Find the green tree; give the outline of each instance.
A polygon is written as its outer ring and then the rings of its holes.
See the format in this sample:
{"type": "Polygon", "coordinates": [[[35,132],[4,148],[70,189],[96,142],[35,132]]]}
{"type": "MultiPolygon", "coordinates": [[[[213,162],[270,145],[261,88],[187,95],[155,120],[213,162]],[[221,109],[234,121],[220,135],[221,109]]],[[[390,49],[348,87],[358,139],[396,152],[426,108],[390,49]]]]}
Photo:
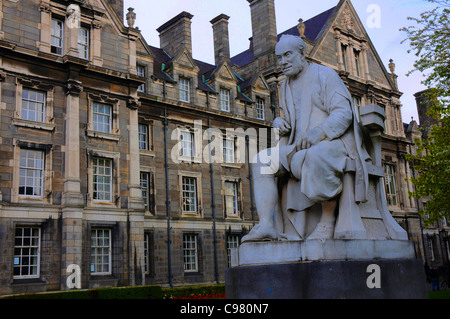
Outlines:
{"type": "Polygon", "coordinates": [[[408,53],[414,52],[417,58],[414,64],[414,69],[410,71],[408,75],[414,72],[421,72],[425,78],[422,83],[428,87],[428,103],[430,107],[428,115],[438,120],[439,124],[428,129],[427,138],[415,140],[417,153],[407,155],[408,161],[415,164],[415,168],[418,174],[417,178],[412,178],[412,182],[415,187],[415,191],[410,193],[410,196],[418,199],[427,198],[426,213],[431,217],[425,222],[429,225],[445,216],[448,220],[450,209],[450,134],[449,112],[448,108],[450,95],[450,0],[426,0],[437,5],[433,10],[421,13],[419,18],[407,18],[411,21],[415,21],[415,25],[400,29],[406,33],[407,37],[404,42],[408,40],[411,48],[408,53]]]}

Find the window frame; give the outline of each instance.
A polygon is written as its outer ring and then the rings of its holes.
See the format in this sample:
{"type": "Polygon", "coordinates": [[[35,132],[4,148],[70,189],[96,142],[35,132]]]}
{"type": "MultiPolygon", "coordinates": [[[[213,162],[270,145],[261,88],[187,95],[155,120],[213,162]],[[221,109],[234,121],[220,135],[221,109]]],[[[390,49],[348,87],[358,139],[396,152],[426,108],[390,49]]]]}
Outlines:
{"type": "Polygon", "coordinates": [[[90,36],[91,32],[90,28],[89,28],[81,26],[78,30],[77,41],[77,45],[79,56],[79,58],[87,60],[90,60],[90,36]],[[85,42],[81,42],[82,38],[84,38],[85,42]],[[86,34],[81,34],[84,30],[86,34]]]}
{"type": "Polygon", "coordinates": [[[95,132],[102,133],[111,134],[112,132],[112,125],[113,109],[112,105],[107,104],[98,102],[94,102],[93,105],[93,129],[95,132]],[[96,111],[96,107],[98,109],[99,106],[103,107],[103,109],[104,109],[108,108],[110,112],[106,113],[104,112],[96,111]],[[106,131],[102,130],[99,129],[99,126],[105,126],[106,124],[108,128],[106,131]],[[107,118],[107,123],[104,122],[99,120],[100,116],[102,118],[107,118]]]}
{"type": "Polygon", "coordinates": [[[121,133],[119,127],[119,110],[120,104],[118,99],[113,99],[103,95],[98,95],[90,93],[88,95],[88,120],[86,132],[88,137],[109,140],[118,142],[121,137],[121,133]],[[111,106],[110,129],[110,133],[98,131],[94,129],[94,104],[111,106]]]}
{"type": "MultiPolygon", "coordinates": [[[[138,76],[146,78],[146,67],[142,65],[138,64],[136,66],[136,71],[138,76]]],[[[144,83],[137,88],[137,91],[142,93],[146,93],[146,84],[144,83]]]]}
{"type": "Polygon", "coordinates": [[[192,217],[201,218],[203,213],[202,204],[202,184],[201,182],[202,176],[200,172],[184,171],[178,171],[179,179],[179,183],[178,181],[179,189],[179,210],[182,217],[192,217]],[[183,178],[190,178],[194,180],[194,187],[195,185],[194,194],[196,202],[195,205],[196,211],[185,211],[184,199],[188,197],[184,196],[185,190],[183,186],[183,178]]]}
{"type": "Polygon", "coordinates": [[[265,119],[265,101],[263,98],[257,97],[256,98],[255,105],[256,115],[256,119],[264,121],[265,119]],[[259,103],[260,102],[262,103],[259,103]]]}
{"type": "MultiPolygon", "coordinates": [[[[18,192],[19,198],[34,198],[43,199],[45,190],[44,185],[45,175],[46,159],[46,155],[44,150],[25,148],[20,148],[19,169],[19,188],[18,192]],[[40,195],[34,195],[27,194],[26,188],[28,188],[26,182],[28,174],[22,176],[22,172],[24,169],[27,173],[31,170],[33,172],[39,171],[40,173],[39,184],[38,188],[40,189],[40,195]],[[42,156],[41,157],[42,167],[38,168],[36,167],[22,166],[22,162],[24,159],[27,163],[31,158],[27,157],[23,159],[22,156],[24,153],[28,154],[29,152],[38,153],[42,156]],[[25,183],[23,186],[21,181],[23,177],[25,178],[25,183]],[[21,187],[24,187],[25,193],[21,194],[21,187]]],[[[32,178],[34,183],[35,178],[34,174],[32,178]]],[[[33,189],[38,186],[34,185],[33,184],[32,188],[33,189]]]]}
{"type": "Polygon", "coordinates": [[[355,49],[353,49],[354,58],[355,62],[356,74],[358,77],[361,77],[361,66],[360,59],[361,55],[359,50],[355,49]]]}
{"type": "Polygon", "coordinates": [[[197,180],[195,177],[187,176],[182,176],[182,196],[183,214],[193,214],[198,215],[198,199],[197,180]],[[186,203],[186,201],[191,201],[192,199],[193,203],[186,203]]]}
{"type": "Polygon", "coordinates": [[[229,136],[225,135],[223,136],[222,145],[222,159],[224,164],[236,164],[236,138],[233,136],[229,136]],[[232,143],[229,146],[228,143],[232,143]]]}
{"type": "Polygon", "coordinates": [[[226,235],[226,241],[227,261],[227,268],[231,268],[231,250],[239,247],[240,243],[241,236],[238,234],[229,233],[227,234],[226,235]]]}
{"type": "Polygon", "coordinates": [[[184,233],[183,236],[182,246],[183,262],[183,269],[184,273],[199,273],[199,235],[194,233],[184,233]],[[186,259],[190,257],[193,258],[193,262],[186,259]],[[187,267],[189,264],[191,267],[187,267]],[[192,268],[188,270],[187,268],[192,268]]]}
{"type": "Polygon", "coordinates": [[[155,183],[154,178],[155,180],[154,172],[151,170],[145,171],[141,170],[140,173],[140,185],[142,193],[142,197],[146,211],[147,211],[154,215],[156,210],[155,185],[155,183]],[[145,180],[143,180],[143,176],[145,176],[148,178],[145,180]],[[144,195],[144,190],[147,194],[146,198],[144,195]],[[146,182],[146,186],[144,183],[142,182],[146,182]]]}
{"type": "Polygon", "coordinates": [[[13,279],[32,279],[40,277],[40,265],[41,257],[42,235],[42,231],[41,226],[37,225],[25,225],[19,224],[14,226],[14,240],[13,275],[13,279]],[[27,265],[30,272],[31,267],[34,266],[36,267],[36,274],[30,275],[31,274],[22,275],[23,264],[22,263],[22,256],[27,256],[31,259],[32,255],[36,257],[36,263],[32,265],[27,265]],[[20,255],[16,255],[16,249],[38,249],[37,250],[35,255],[27,254],[29,255],[22,255],[22,250],[20,255]],[[24,228],[31,228],[30,239],[30,245],[26,246],[23,245],[24,241],[24,228]],[[18,227],[22,229],[22,245],[17,246],[17,231],[18,227]],[[38,234],[37,236],[38,242],[37,246],[33,245],[32,239],[37,237],[33,235],[32,229],[38,229],[38,234]],[[14,275],[16,267],[20,267],[20,271],[19,275],[14,275]],[[16,264],[16,258],[19,258],[19,262],[20,263],[16,264]]]}
{"type": "Polygon", "coordinates": [[[226,218],[238,218],[240,214],[239,209],[239,182],[236,181],[226,180],[224,182],[224,209],[226,218]],[[233,194],[228,193],[230,184],[231,186],[232,184],[232,189],[233,194]],[[230,195],[232,198],[230,202],[229,200],[230,195]],[[231,203],[232,207],[227,206],[231,203]],[[234,212],[230,213],[230,211],[231,210],[234,212]]]}
{"type": "Polygon", "coordinates": [[[120,153],[104,151],[93,149],[87,148],[88,174],[88,185],[87,206],[91,207],[95,207],[116,206],[120,205],[120,153]],[[94,158],[98,158],[107,159],[111,161],[111,175],[112,173],[111,182],[111,200],[109,201],[98,199],[94,199],[94,158]]]}
{"type": "Polygon", "coordinates": [[[61,20],[53,17],[51,19],[51,31],[50,52],[59,56],[63,56],[64,52],[64,21],[61,20]],[[59,23],[60,23],[60,30],[55,30],[54,27],[55,26],[54,22],[59,23]],[[53,45],[53,39],[55,39],[60,42],[58,46],[53,45]],[[59,36],[53,33],[57,31],[59,31],[59,36]],[[61,50],[59,51],[61,52],[52,52],[54,51],[53,47],[57,51],[61,50]]]}
{"type": "Polygon", "coordinates": [[[93,170],[92,174],[93,178],[92,191],[92,198],[94,202],[103,202],[112,203],[113,201],[113,159],[102,157],[96,156],[92,158],[92,166],[93,170]],[[98,169],[103,168],[104,170],[109,169],[109,174],[104,174],[96,173],[96,162],[101,160],[105,162],[105,165],[102,167],[98,167],[98,169]],[[101,183],[96,180],[101,177],[104,178],[109,178],[109,183],[101,183]],[[108,190],[103,189],[103,191],[99,191],[98,188],[99,185],[108,185],[108,190]],[[104,196],[98,196],[98,194],[109,194],[109,198],[99,198],[104,196]],[[107,168],[106,162],[110,163],[107,168]],[[96,197],[97,194],[97,199],[96,197]]]}
{"type": "Polygon", "coordinates": [[[54,122],[53,110],[54,98],[54,86],[35,80],[28,78],[16,78],[16,102],[14,116],[12,120],[12,124],[19,127],[25,127],[38,130],[51,131],[55,131],[56,125],[54,122]],[[43,120],[42,122],[24,119],[22,118],[23,96],[23,89],[33,91],[38,91],[45,92],[45,110],[43,114],[43,120]]]}
{"type": "Polygon", "coordinates": [[[349,45],[347,44],[341,43],[342,60],[344,69],[344,71],[349,72],[349,67],[347,58],[347,54],[349,45]]]}
{"type": "Polygon", "coordinates": [[[242,199],[242,182],[241,178],[237,177],[229,176],[222,176],[222,188],[221,192],[223,204],[223,217],[226,219],[233,219],[231,220],[241,219],[241,215],[243,206],[242,199]],[[233,213],[229,214],[229,210],[227,198],[229,196],[227,188],[227,184],[234,184],[234,190],[235,194],[231,196],[233,196],[233,205],[232,210],[233,208],[233,213]]]}
{"type": "Polygon", "coordinates": [[[181,102],[190,103],[191,99],[190,93],[191,87],[191,81],[189,78],[180,76],[178,86],[179,99],[181,102]]]}
{"type": "MultiPolygon", "coordinates": [[[[98,275],[102,276],[107,275],[111,275],[112,273],[112,229],[105,227],[92,227],[90,230],[90,275],[94,275],[94,276],[98,275]],[[99,245],[93,246],[92,241],[93,236],[91,234],[96,231],[107,231],[109,235],[108,238],[108,243],[106,247],[105,245],[101,246],[99,245]],[[103,256],[101,257],[108,256],[108,264],[107,262],[108,270],[106,271],[96,271],[95,269],[98,264],[93,262],[93,259],[97,256],[103,256]],[[93,250],[94,248],[104,249],[108,249],[107,254],[93,254],[93,250]],[[92,266],[94,266],[94,270],[92,270],[92,266]]],[[[95,236],[96,239],[102,238],[104,242],[104,237],[95,236]]],[[[106,264],[102,261],[99,265],[103,266],[106,264]]]]}
{"type": "Polygon", "coordinates": [[[153,233],[148,231],[144,231],[144,241],[143,252],[144,270],[144,274],[147,275],[151,275],[153,271],[152,258],[152,253],[151,246],[152,248],[153,238],[152,240],[153,233]]]}
{"type": "Polygon", "coordinates": [[[53,146],[50,144],[42,144],[21,140],[14,138],[13,141],[14,149],[13,158],[13,175],[11,195],[11,203],[39,203],[52,204],[53,200],[52,191],[53,163],[53,146]],[[21,151],[24,150],[41,151],[44,157],[43,164],[42,189],[42,196],[33,196],[20,194],[20,187],[21,151]]]}
{"type": "Polygon", "coordinates": [[[195,133],[188,130],[180,130],[179,138],[180,142],[180,156],[184,158],[189,158],[191,161],[195,156],[195,133]],[[189,154],[184,154],[187,153],[189,154]]]}
{"type": "Polygon", "coordinates": [[[386,198],[387,204],[390,206],[395,206],[395,207],[399,205],[397,190],[396,175],[395,173],[396,169],[395,165],[390,163],[385,163],[384,166],[384,179],[386,198]]]}
{"type": "Polygon", "coordinates": [[[221,88],[219,94],[219,96],[220,110],[224,112],[231,112],[231,90],[223,88],[221,88]]]}
{"type": "Polygon", "coordinates": [[[151,150],[150,145],[150,129],[149,125],[140,123],[138,125],[138,134],[139,150],[145,151],[149,151],[151,150]],[[144,132],[140,129],[143,128],[144,128],[144,132]]]}

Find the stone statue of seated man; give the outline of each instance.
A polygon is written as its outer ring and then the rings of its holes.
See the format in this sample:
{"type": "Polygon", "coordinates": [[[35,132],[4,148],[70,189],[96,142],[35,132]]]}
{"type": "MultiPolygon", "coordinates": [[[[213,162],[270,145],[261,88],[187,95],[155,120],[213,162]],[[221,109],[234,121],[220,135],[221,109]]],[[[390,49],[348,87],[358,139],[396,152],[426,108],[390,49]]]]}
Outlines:
{"type": "Polygon", "coordinates": [[[305,56],[306,45],[300,37],[287,35],[282,37],[276,47],[276,56],[280,67],[286,78],[280,86],[280,107],[284,116],[274,120],[274,128],[279,129],[280,140],[277,146],[267,151],[258,154],[252,167],[255,199],[259,222],[242,241],[310,239],[328,239],[333,238],[338,200],[343,188],[342,182],[347,159],[351,159],[356,163],[355,186],[355,202],[363,202],[367,201],[368,177],[365,162],[370,158],[363,145],[362,136],[352,105],[351,96],[344,83],[333,69],[306,61],[305,56]],[[319,203],[322,209],[321,219],[306,239],[304,223],[298,221],[299,214],[307,214],[308,209],[319,203]],[[281,212],[282,205],[284,210],[283,216],[291,222],[293,231],[286,232],[275,224],[281,212]],[[283,188],[279,181],[286,181],[283,188]]]}

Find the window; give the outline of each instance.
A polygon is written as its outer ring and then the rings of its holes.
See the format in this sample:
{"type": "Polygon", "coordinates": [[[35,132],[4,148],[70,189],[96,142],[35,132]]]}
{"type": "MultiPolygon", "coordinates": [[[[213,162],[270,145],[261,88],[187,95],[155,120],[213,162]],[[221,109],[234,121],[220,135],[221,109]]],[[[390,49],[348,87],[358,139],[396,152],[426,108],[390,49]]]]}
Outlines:
{"type": "Polygon", "coordinates": [[[149,150],[149,129],[148,125],[144,124],[139,124],[138,128],[139,148],[141,150],[149,150]]]}
{"type": "Polygon", "coordinates": [[[78,33],[78,45],[79,57],[85,59],[89,59],[89,37],[90,31],[86,28],[80,27],[78,33]]]}
{"type": "Polygon", "coordinates": [[[353,96],[352,95],[353,103],[357,117],[358,121],[361,122],[360,113],[361,103],[362,105],[361,98],[358,96],[353,96]]]}
{"type": "Polygon", "coordinates": [[[14,257],[13,274],[14,278],[38,278],[40,269],[40,245],[41,239],[40,228],[36,226],[18,226],[15,228],[14,247],[14,257]]]}
{"type": "Polygon", "coordinates": [[[256,98],[256,115],[257,119],[261,120],[265,120],[264,104],[264,100],[260,98],[256,98]]]}
{"type": "Polygon", "coordinates": [[[198,213],[197,204],[197,180],[195,177],[191,177],[183,176],[182,179],[182,203],[183,213],[193,214],[197,214],[198,213]]]}
{"type": "Polygon", "coordinates": [[[224,163],[235,163],[235,142],[234,138],[224,138],[223,141],[223,159],[224,163]]]}
{"type": "Polygon", "coordinates": [[[361,75],[360,70],[360,52],[356,50],[354,50],[355,64],[356,68],[356,72],[357,76],[360,76],[361,75]]]}
{"type": "Polygon", "coordinates": [[[348,71],[347,54],[347,45],[341,44],[342,58],[343,66],[345,71],[348,71]]]}
{"type": "Polygon", "coordinates": [[[225,209],[226,217],[239,217],[238,204],[238,183],[236,182],[229,181],[225,181],[225,209]]]}
{"type": "Polygon", "coordinates": [[[150,274],[151,269],[150,268],[150,256],[151,238],[151,234],[146,232],[144,235],[144,273],[146,274],[150,274]]]}
{"type": "Polygon", "coordinates": [[[21,118],[25,120],[39,122],[45,122],[46,94],[44,91],[35,90],[33,89],[23,88],[22,93],[22,103],[21,118]]]}
{"type": "MultiPolygon", "coordinates": [[[[141,77],[146,77],[145,71],[145,67],[143,66],[139,66],[139,64],[136,68],[137,72],[137,75],[141,77]]],[[[139,91],[137,92],[145,92],[145,84],[143,84],[139,86],[137,90],[139,91]]]]}
{"type": "Polygon", "coordinates": [[[187,272],[198,272],[198,254],[197,250],[198,242],[198,235],[192,234],[184,234],[183,237],[183,251],[184,271],[187,272]]]}
{"type": "Polygon", "coordinates": [[[220,92],[220,104],[221,110],[226,112],[230,112],[230,91],[225,89],[221,89],[220,92]]]}
{"type": "Polygon", "coordinates": [[[143,199],[146,210],[150,211],[150,212],[154,213],[155,198],[154,191],[154,181],[153,172],[141,172],[140,175],[140,181],[142,193],[142,199],[143,199]]]}
{"type": "Polygon", "coordinates": [[[181,150],[181,156],[192,158],[196,155],[195,154],[194,133],[187,131],[182,131],[180,132],[181,150]]]}
{"type": "Polygon", "coordinates": [[[121,139],[120,128],[120,118],[119,114],[120,104],[119,100],[111,98],[106,95],[99,95],[91,93],[87,93],[88,99],[88,120],[86,133],[90,138],[103,139],[117,142],[121,139]]]}
{"type": "Polygon", "coordinates": [[[63,22],[59,20],[53,19],[52,18],[51,25],[51,53],[62,55],[63,53],[63,22]]]}
{"type": "Polygon", "coordinates": [[[394,165],[387,164],[386,163],[384,167],[385,169],[385,182],[386,194],[388,205],[397,206],[396,184],[395,179],[395,169],[394,165]]]}
{"type": "Polygon", "coordinates": [[[44,176],[44,151],[27,149],[20,149],[19,186],[19,195],[23,196],[38,197],[43,197],[43,186],[44,176]]]}
{"type": "Polygon", "coordinates": [[[435,260],[434,247],[433,242],[433,238],[431,237],[427,237],[428,251],[429,249],[430,256],[430,260],[433,261],[435,260]]]}
{"type": "Polygon", "coordinates": [[[190,101],[190,83],[189,79],[184,78],[180,78],[179,83],[179,97],[180,101],[189,103],[190,101]]]}
{"type": "Polygon", "coordinates": [[[97,228],[99,229],[91,229],[91,264],[90,268],[91,274],[111,274],[111,230],[109,229],[97,228]]]}
{"type": "Polygon", "coordinates": [[[93,158],[93,199],[100,201],[106,201],[110,202],[112,199],[112,160],[105,158],[93,158]]]}
{"type": "Polygon", "coordinates": [[[112,124],[112,106],[104,104],[97,103],[93,103],[93,127],[94,131],[105,133],[111,133],[112,129],[111,130],[112,124]]]}
{"type": "Polygon", "coordinates": [[[239,235],[228,235],[227,238],[227,267],[230,268],[231,266],[231,250],[239,247],[239,235]]]}

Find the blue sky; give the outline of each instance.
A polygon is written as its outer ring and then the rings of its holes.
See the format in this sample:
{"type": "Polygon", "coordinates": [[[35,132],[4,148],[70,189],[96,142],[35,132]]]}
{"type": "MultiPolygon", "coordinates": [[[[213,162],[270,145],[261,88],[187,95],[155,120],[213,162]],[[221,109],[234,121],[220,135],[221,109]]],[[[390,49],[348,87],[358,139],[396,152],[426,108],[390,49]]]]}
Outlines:
{"type": "MultiPolygon", "coordinates": [[[[249,44],[248,39],[252,36],[250,10],[247,0],[124,0],[125,9],[133,6],[137,15],[135,26],[139,28],[149,44],[159,48],[159,37],[156,29],[164,23],[182,11],[187,11],[194,15],[192,22],[192,30],[193,52],[194,58],[209,63],[213,63],[214,57],[212,28],[209,21],[222,13],[230,16],[229,25],[230,45],[231,55],[233,56],[247,49],[249,44]]],[[[416,73],[408,77],[406,75],[413,67],[416,55],[407,53],[408,43],[400,44],[406,35],[398,29],[413,24],[407,17],[418,17],[421,12],[432,9],[434,5],[425,0],[352,0],[353,4],[360,17],[386,68],[391,57],[396,64],[396,73],[399,77],[399,90],[404,93],[401,100],[403,105],[402,114],[404,122],[410,122],[412,116],[418,122],[415,100],[413,94],[426,88],[421,84],[424,75],[416,73]],[[374,5],[380,9],[380,24],[373,27],[371,23],[374,12],[374,5]]],[[[336,5],[339,0],[321,0],[312,2],[308,0],[275,0],[277,25],[278,34],[296,25],[300,17],[306,20],[336,5]]]]}

